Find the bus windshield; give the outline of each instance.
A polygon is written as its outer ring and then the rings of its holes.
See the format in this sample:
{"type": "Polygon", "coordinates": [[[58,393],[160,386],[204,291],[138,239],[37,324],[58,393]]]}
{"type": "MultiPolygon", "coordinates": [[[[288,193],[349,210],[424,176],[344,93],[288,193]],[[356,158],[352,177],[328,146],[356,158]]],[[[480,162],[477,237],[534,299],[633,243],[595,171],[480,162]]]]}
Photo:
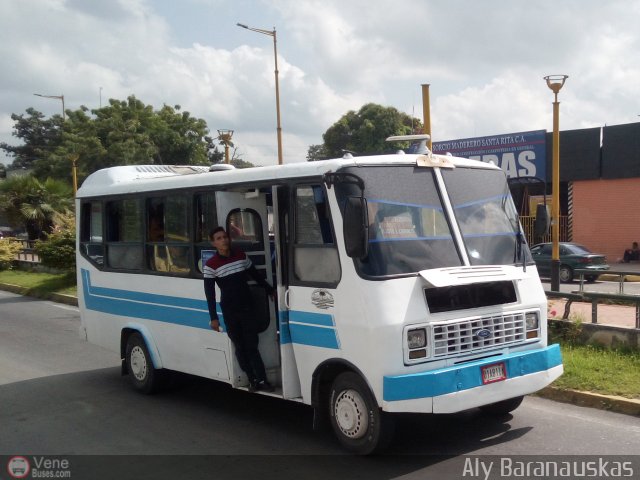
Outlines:
{"type": "Polygon", "coordinates": [[[510,265],[523,262],[523,256],[527,263],[531,261],[530,253],[520,226],[516,209],[510,194],[504,173],[500,170],[457,168],[456,171],[448,170],[442,172],[445,185],[453,206],[456,221],[461,231],[469,260],[472,265],[510,265]]]}
{"type": "MultiPolygon", "coordinates": [[[[355,260],[362,274],[369,276],[382,276],[414,273],[427,269],[459,266],[463,265],[460,249],[464,248],[472,265],[511,265],[520,261],[523,254],[530,258],[520,230],[517,213],[511,199],[505,177],[502,171],[461,168],[444,172],[445,184],[454,209],[454,219],[450,219],[443,207],[433,168],[395,167],[362,167],[349,170],[364,180],[369,222],[369,252],[365,258],[355,260]],[[457,245],[451,231],[452,222],[457,222],[463,237],[464,245],[457,245]]],[[[354,186],[338,186],[338,196],[354,195],[354,186]]]]}

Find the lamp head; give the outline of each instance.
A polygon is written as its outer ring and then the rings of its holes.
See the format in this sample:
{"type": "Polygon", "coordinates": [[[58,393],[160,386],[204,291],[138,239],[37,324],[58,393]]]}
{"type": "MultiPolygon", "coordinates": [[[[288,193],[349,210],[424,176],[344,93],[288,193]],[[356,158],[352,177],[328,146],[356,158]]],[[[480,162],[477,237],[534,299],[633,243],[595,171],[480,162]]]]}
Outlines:
{"type": "Polygon", "coordinates": [[[230,142],[233,136],[234,130],[224,129],[217,129],[219,136],[217,138],[223,142],[230,142]]]}
{"type": "Polygon", "coordinates": [[[563,86],[565,82],[569,75],[549,75],[544,77],[543,77],[546,81],[548,87],[557,95],[563,86]]]}

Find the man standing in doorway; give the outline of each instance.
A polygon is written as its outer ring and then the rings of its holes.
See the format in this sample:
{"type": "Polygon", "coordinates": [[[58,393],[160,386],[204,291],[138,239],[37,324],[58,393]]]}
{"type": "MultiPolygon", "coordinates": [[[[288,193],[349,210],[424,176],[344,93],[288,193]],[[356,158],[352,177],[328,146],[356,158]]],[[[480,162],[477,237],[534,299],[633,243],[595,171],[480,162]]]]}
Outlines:
{"type": "Polygon", "coordinates": [[[258,333],[258,322],[255,317],[250,290],[247,282],[250,277],[266,290],[272,298],[274,290],[261,276],[245,253],[238,248],[231,248],[229,236],[223,227],[217,227],[210,232],[209,239],[217,253],[206,262],[203,270],[204,276],[204,285],[210,316],[210,327],[216,331],[221,331],[216,309],[215,283],[217,283],[221,293],[220,303],[228,335],[234,345],[238,363],[249,379],[249,390],[273,391],[274,389],[267,380],[264,365],[258,349],[259,340],[258,333]]]}

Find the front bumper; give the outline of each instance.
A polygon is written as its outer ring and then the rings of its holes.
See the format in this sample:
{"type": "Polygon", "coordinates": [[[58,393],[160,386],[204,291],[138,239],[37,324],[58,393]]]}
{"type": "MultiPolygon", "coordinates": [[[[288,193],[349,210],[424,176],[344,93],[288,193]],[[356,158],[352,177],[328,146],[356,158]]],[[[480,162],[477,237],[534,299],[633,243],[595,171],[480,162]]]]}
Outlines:
{"type": "Polygon", "coordinates": [[[407,375],[387,376],[383,377],[383,410],[392,412],[441,413],[452,413],[535,392],[548,385],[562,374],[563,368],[559,345],[555,344],[542,349],[499,356],[436,370],[407,375]],[[506,379],[495,383],[483,384],[481,367],[503,362],[505,366],[506,379]]]}

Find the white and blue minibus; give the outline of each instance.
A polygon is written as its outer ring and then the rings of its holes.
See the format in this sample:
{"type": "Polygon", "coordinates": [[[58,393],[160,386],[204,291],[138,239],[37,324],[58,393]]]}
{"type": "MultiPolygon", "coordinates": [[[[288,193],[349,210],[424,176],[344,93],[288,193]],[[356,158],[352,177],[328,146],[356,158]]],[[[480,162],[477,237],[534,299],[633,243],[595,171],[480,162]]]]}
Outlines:
{"type": "Polygon", "coordinates": [[[452,413],[478,407],[487,413],[504,414],[518,407],[524,395],[540,390],[563,373],[559,346],[547,344],[547,301],[511,198],[504,172],[492,164],[424,152],[417,154],[391,154],[241,169],[224,166],[120,166],[97,171],[88,177],[77,193],[77,274],[82,333],[88,340],[118,353],[134,387],[147,394],[157,390],[167,372],[182,372],[224,382],[237,389],[247,389],[248,380],[238,365],[219,310],[222,332],[211,330],[203,283],[202,265],[214,252],[208,240],[209,231],[220,224],[228,229],[234,245],[242,248],[270,284],[278,287],[274,302],[259,287],[253,288],[256,320],[261,324],[260,349],[274,392],[255,392],[312,405],[315,425],[330,424],[344,448],[364,455],[383,448],[392,435],[394,413],[452,413]]]}

